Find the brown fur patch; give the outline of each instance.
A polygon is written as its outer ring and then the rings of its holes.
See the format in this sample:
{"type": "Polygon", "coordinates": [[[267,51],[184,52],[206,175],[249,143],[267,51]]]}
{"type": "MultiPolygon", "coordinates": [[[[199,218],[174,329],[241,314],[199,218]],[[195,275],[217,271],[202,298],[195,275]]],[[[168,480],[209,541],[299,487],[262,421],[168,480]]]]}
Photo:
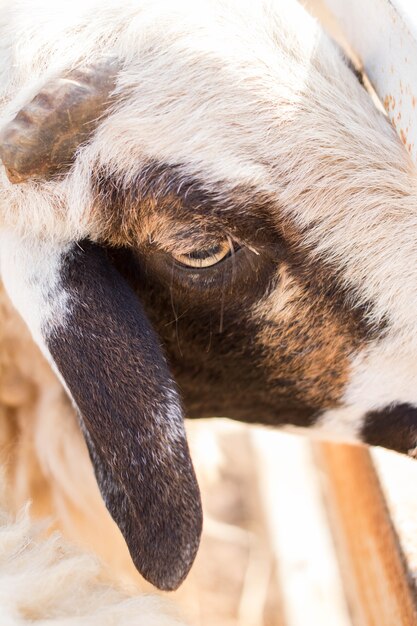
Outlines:
{"type": "Polygon", "coordinates": [[[343,289],[340,277],[324,260],[318,260],[303,243],[305,237],[283,218],[280,208],[271,196],[253,189],[231,188],[219,181],[218,191],[187,177],[180,167],[164,167],[150,164],[141,171],[136,180],[126,185],[102,174],[95,181],[97,199],[93,217],[99,224],[102,241],[113,246],[123,246],[126,250],[111,252],[119,270],[129,278],[167,350],[170,363],[182,392],[188,414],[194,417],[220,415],[273,424],[292,423],[308,426],[323,409],[337,406],[349,377],[349,357],[383,329],[373,329],[367,322],[367,307],[355,307],[356,295],[343,289]],[[222,237],[230,237],[245,249],[236,258],[208,271],[187,273],[175,266],[170,253],[208,247],[222,237]]]}
{"type": "Polygon", "coordinates": [[[258,243],[270,241],[271,230],[274,226],[273,204],[268,196],[252,189],[236,188],[225,194],[226,183],[220,181],[217,189],[209,189],[200,182],[186,176],[180,166],[161,166],[151,163],[143,167],[135,180],[124,182],[102,172],[97,174],[93,183],[95,202],[92,212],[92,218],[102,241],[112,246],[127,246],[135,248],[150,240],[162,248],[167,249],[187,247],[191,248],[218,240],[219,234],[228,234],[233,237],[246,238],[258,243]]]}
{"type": "Polygon", "coordinates": [[[337,404],[349,377],[349,355],[356,347],[358,340],[333,312],[327,302],[298,283],[289,273],[288,267],[282,267],[280,272],[281,278],[281,287],[256,306],[255,316],[259,316],[265,323],[261,328],[258,337],[265,350],[265,361],[272,385],[281,375],[282,370],[287,378],[296,381],[294,392],[313,406],[327,408],[337,404]]]}

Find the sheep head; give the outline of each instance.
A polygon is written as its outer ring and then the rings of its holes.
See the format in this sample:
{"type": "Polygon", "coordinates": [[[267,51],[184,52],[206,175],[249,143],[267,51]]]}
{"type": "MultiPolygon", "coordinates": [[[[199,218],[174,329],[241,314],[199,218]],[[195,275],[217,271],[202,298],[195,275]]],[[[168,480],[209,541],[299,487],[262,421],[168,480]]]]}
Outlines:
{"type": "Polygon", "coordinates": [[[175,383],[179,386],[188,417],[219,415],[273,425],[309,426],[342,437],[382,444],[405,452],[417,446],[415,315],[406,302],[417,300],[417,278],[410,277],[415,258],[415,172],[390,124],[377,110],[336,48],[295,3],[260,3],[226,0],[220,16],[212,7],[203,17],[188,4],[161,2],[161,20],[155,20],[150,3],[136,3],[120,12],[116,0],[106,0],[98,31],[86,45],[77,28],[69,38],[84,59],[104,41],[113,43],[115,61],[98,63],[97,75],[81,69],[49,82],[44,92],[54,97],[35,97],[3,131],[2,161],[9,172],[0,189],[0,210],[8,212],[0,243],[1,273],[9,294],[74,399],[103,497],[126,539],[139,570],[161,588],[174,588],[184,578],[194,558],[201,529],[201,504],[185,438],[175,383]],[[65,129],[65,142],[60,140],[58,119],[65,129]]]}

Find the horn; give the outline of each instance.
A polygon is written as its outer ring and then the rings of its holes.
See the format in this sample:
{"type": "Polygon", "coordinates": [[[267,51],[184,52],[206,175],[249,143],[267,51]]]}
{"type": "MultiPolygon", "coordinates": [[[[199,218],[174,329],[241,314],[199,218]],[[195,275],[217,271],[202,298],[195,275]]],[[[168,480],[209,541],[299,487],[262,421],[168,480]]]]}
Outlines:
{"type": "Polygon", "coordinates": [[[61,76],[48,81],[38,94],[25,106],[21,109],[14,119],[5,126],[0,133],[0,156],[9,179],[13,183],[21,183],[32,178],[47,179],[69,167],[79,146],[88,139],[107,110],[112,99],[111,94],[115,87],[117,73],[120,68],[120,62],[114,57],[107,57],[96,63],[73,70],[61,76]]]}

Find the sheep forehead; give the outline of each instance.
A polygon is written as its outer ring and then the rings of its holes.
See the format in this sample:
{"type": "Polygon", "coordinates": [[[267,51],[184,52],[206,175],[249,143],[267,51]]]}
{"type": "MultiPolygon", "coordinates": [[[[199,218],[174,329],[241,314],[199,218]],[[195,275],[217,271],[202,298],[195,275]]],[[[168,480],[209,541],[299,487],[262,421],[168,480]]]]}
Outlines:
{"type": "MultiPolygon", "coordinates": [[[[64,35],[39,52],[50,59],[50,74],[56,72],[56,58],[66,65],[79,61],[79,56],[98,56],[103,41],[126,61],[117,85],[122,101],[102,124],[92,141],[79,155],[75,174],[62,184],[47,185],[45,197],[54,192],[53,201],[64,196],[73,206],[72,213],[80,214],[74,205],[88,202],[89,173],[100,164],[108,166],[126,178],[136,177],[143,163],[149,160],[170,164],[185,164],[190,175],[206,180],[209,185],[218,183],[247,184],[266,190],[276,187],[276,176],[271,177],[270,160],[274,150],[275,161],[280,161],[279,134],[287,119],[292,122],[297,106],[297,92],[303,85],[318,32],[311,19],[295,3],[238,3],[234,0],[213,1],[201,0],[196,11],[187,2],[169,3],[125,2],[122,12],[113,0],[107,0],[100,8],[100,18],[90,31],[87,18],[96,5],[95,0],[78,4],[67,29],[60,23],[64,35]],[[302,23],[310,34],[295,39],[294,32],[303,33],[302,23]],[[285,12],[285,20],[280,24],[280,15],[285,12]],[[289,26],[293,18],[298,28],[289,26]],[[81,23],[82,37],[76,33],[81,23]]],[[[18,108],[14,101],[4,108],[6,118],[18,108]]],[[[28,25],[22,28],[20,43],[28,43],[28,25]]],[[[20,0],[15,6],[20,19],[25,0],[20,0]]],[[[48,0],[38,0],[38,6],[46,10],[49,5],[48,0]]],[[[329,57],[334,59],[335,53],[331,49],[329,57]]],[[[34,36],[35,41],[46,34],[34,36]]]]}
{"type": "MultiPolygon", "coordinates": [[[[271,124],[271,113],[278,100],[293,101],[319,32],[309,17],[293,2],[249,2],[201,0],[193,5],[186,1],[171,3],[161,0],[154,3],[144,0],[139,3],[124,1],[122,11],[116,0],[105,0],[97,13],[97,0],[76,3],[70,17],[66,15],[69,3],[62,2],[63,11],[49,11],[51,0],[38,0],[37,7],[43,16],[39,32],[34,32],[32,22],[25,22],[24,11],[27,0],[19,0],[0,25],[5,52],[12,56],[17,52],[19,63],[14,65],[11,82],[0,75],[0,96],[12,90],[13,98],[0,114],[5,120],[13,116],[24,102],[34,95],[45,79],[87,59],[91,61],[108,50],[120,57],[125,65],[120,77],[118,88],[124,103],[102,131],[103,144],[111,134],[112,154],[119,154],[119,161],[140,150],[161,161],[191,160],[203,153],[207,161],[211,155],[218,170],[241,171],[244,164],[237,158],[240,148],[232,149],[235,142],[239,147],[242,130],[248,137],[245,153],[254,150],[271,124]],[[253,124],[254,114],[264,113],[262,122],[249,136],[247,129],[253,124]],[[297,29],[288,26],[296,16],[297,29]],[[304,23],[309,36],[301,36],[304,23]],[[285,11],[285,19],[282,24],[279,19],[285,11]]],[[[259,177],[266,174],[253,158],[251,163],[244,163],[249,176],[259,177]]]]}
{"type": "MultiPolygon", "coordinates": [[[[121,106],[105,121],[87,149],[81,151],[73,172],[64,180],[50,181],[13,189],[8,185],[2,172],[1,196],[5,196],[6,223],[25,227],[25,208],[33,211],[32,229],[55,233],[60,238],[73,239],[90,234],[85,220],[90,202],[90,176],[99,163],[110,164],[126,176],[136,176],[143,161],[151,159],[161,163],[187,163],[188,169],[200,178],[250,182],[266,181],[266,172],[259,158],[249,156],[260,142],[259,132],[248,132],[263,96],[251,99],[254,89],[241,99],[239,89],[231,90],[231,82],[236,85],[244,79],[245,64],[252,67],[248,74],[252,80],[263,75],[259,64],[254,68],[251,59],[260,56],[246,49],[248,37],[255,41],[254,30],[267,24],[268,2],[256,4],[256,9],[231,0],[220,2],[200,0],[199,10],[191,9],[188,2],[124,2],[123,9],[113,0],[103,1],[97,14],[97,0],[74,3],[62,3],[62,11],[51,10],[51,0],[38,0],[35,7],[29,7],[43,15],[35,32],[32,21],[25,19],[28,0],[18,0],[5,9],[0,29],[6,69],[13,63],[13,70],[0,75],[0,123],[13,117],[24,103],[34,95],[48,77],[58,74],[83,58],[93,59],[109,48],[125,60],[126,66],[120,77],[121,106]],[[216,36],[216,27],[220,21],[225,37],[216,36]],[[235,72],[233,81],[229,80],[229,71],[235,72]],[[233,41],[229,48],[223,41],[233,41]],[[224,75],[220,81],[219,66],[224,75]],[[232,36],[226,37],[229,28],[232,36]]],[[[264,55],[269,37],[262,36],[256,45],[264,55]]],[[[261,133],[265,133],[270,120],[268,116],[261,133]]]]}
{"type": "MultiPolygon", "coordinates": [[[[204,27],[202,31],[180,33],[171,38],[165,33],[153,32],[145,36],[134,57],[130,56],[120,74],[116,91],[121,97],[121,101],[114,111],[102,124],[91,146],[91,155],[98,155],[98,162],[110,163],[120,171],[134,175],[138,160],[149,159],[162,163],[185,163],[198,175],[237,182],[268,185],[270,178],[266,163],[272,150],[276,151],[280,128],[294,121],[299,105],[299,93],[304,89],[306,77],[312,68],[309,61],[312,50],[294,47],[288,50],[284,36],[278,41],[271,32],[259,34],[256,28],[227,23],[219,31],[204,27]]],[[[329,49],[330,56],[343,65],[334,50],[329,49]]],[[[310,25],[311,33],[317,34],[315,27],[310,25]]]]}

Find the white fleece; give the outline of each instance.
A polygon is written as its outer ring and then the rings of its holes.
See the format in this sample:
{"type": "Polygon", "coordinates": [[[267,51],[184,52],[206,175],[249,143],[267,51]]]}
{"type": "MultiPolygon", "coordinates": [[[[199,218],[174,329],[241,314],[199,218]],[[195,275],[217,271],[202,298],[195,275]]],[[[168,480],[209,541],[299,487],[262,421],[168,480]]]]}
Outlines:
{"type": "Polygon", "coordinates": [[[45,525],[35,524],[30,520],[27,507],[15,518],[9,514],[2,499],[0,510],[0,617],[2,626],[94,626],[186,626],[170,603],[155,595],[132,595],[105,579],[100,563],[91,555],[84,553],[67,543],[58,533],[45,537],[45,525]]]}

